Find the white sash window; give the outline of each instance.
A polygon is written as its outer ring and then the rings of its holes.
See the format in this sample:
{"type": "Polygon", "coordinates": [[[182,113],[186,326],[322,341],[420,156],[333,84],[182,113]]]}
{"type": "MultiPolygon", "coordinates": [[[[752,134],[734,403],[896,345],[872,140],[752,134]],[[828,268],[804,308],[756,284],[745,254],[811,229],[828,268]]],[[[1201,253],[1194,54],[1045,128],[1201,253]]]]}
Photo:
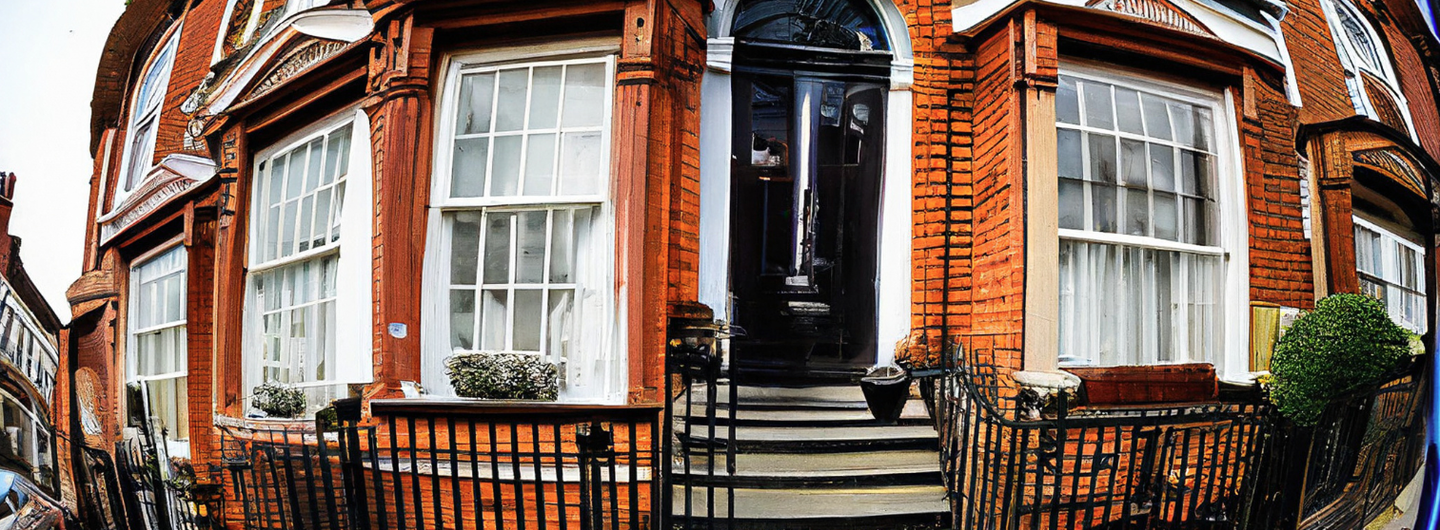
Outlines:
{"type": "Polygon", "coordinates": [[[1058,212],[1060,243],[1060,361],[1065,364],[1110,366],[1223,361],[1227,254],[1221,230],[1221,178],[1227,167],[1226,152],[1227,134],[1217,134],[1222,115],[1219,96],[1088,70],[1063,72],[1057,92],[1058,212]]]}
{"type": "Polygon", "coordinates": [[[306,389],[313,407],[323,406],[337,396],[339,383],[369,381],[369,356],[370,244],[368,126],[356,121],[351,110],[312,127],[260,153],[255,163],[251,218],[245,354],[247,391],[269,380],[306,389]]]}
{"type": "Polygon", "coordinates": [[[1424,258],[1425,254],[1418,235],[1399,229],[1390,229],[1362,217],[1354,216],[1354,234],[1357,270],[1361,292],[1376,297],[1384,303],[1392,319],[1401,326],[1419,335],[1427,331],[1425,296],[1426,291],[1424,258]]]}
{"type": "Polygon", "coordinates": [[[184,246],[177,245],[138,263],[131,270],[128,322],[127,382],[139,386],[154,428],[158,432],[163,431],[168,453],[172,456],[188,456],[188,359],[186,325],[187,272],[187,253],[184,246]]]}
{"type": "Polygon", "coordinates": [[[537,355],[559,366],[562,401],[608,401],[624,394],[618,378],[624,371],[614,360],[615,328],[613,264],[613,214],[610,199],[610,112],[615,62],[611,54],[577,58],[572,49],[570,58],[524,62],[514,62],[526,56],[489,53],[451,59],[437,141],[437,170],[432,189],[431,245],[428,253],[423,373],[425,387],[435,394],[451,394],[444,359],[457,354],[513,353],[537,355]]]}

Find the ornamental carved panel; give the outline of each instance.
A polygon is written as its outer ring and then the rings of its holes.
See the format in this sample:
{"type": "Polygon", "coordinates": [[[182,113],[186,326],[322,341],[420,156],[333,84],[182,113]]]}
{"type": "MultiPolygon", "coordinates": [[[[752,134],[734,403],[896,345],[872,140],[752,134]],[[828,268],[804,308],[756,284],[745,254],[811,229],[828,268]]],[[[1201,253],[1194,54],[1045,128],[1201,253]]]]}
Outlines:
{"type": "Polygon", "coordinates": [[[1153,24],[1202,36],[1214,37],[1213,33],[1196,20],[1174,5],[1162,0],[1100,0],[1089,4],[1090,8],[1106,10],[1142,19],[1153,24]]]}

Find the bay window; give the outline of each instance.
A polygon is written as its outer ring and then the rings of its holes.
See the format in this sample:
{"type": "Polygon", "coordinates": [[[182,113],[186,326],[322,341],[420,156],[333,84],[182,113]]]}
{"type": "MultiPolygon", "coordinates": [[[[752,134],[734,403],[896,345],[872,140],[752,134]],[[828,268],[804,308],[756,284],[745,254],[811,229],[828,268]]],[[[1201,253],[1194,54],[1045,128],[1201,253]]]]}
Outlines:
{"type": "Polygon", "coordinates": [[[323,406],[335,397],[340,383],[366,381],[370,364],[369,331],[369,206],[368,161],[351,161],[355,151],[368,152],[367,127],[357,126],[351,111],[301,132],[256,156],[252,202],[247,298],[245,359],[248,390],[269,381],[305,389],[313,407],[323,406]],[[348,210],[353,206],[362,210],[363,219],[348,210]]]}
{"type": "Polygon", "coordinates": [[[175,456],[188,456],[188,441],[189,437],[187,377],[188,373],[186,290],[187,253],[184,246],[177,245],[151,257],[145,258],[131,269],[128,323],[127,383],[137,387],[147,408],[146,415],[156,432],[164,435],[168,454],[175,456]]]}
{"type": "Polygon", "coordinates": [[[1361,292],[1381,300],[1393,320],[1402,327],[1421,335],[1427,331],[1425,294],[1426,290],[1424,257],[1425,253],[1419,235],[1401,228],[1386,225],[1358,216],[1354,216],[1354,231],[1356,266],[1361,292]]]}
{"type": "Polygon", "coordinates": [[[455,58],[448,74],[437,144],[437,176],[432,187],[431,247],[428,255],[423,369],[424,385],[433,393],[450,394],[444,359],[457,354],[514,353],[539,356],[557,365],[561,381],[561,400],[601,402],[622,394],[615,380],[621,369],[613,362],[615,333],[613,305],[613,234],[609,176],[610,114],[614,61],[611,55],[511,63],[493,53],[455,58]]]}
{"type": "Polygon", "coordinates": [[[1059,352],[1061,364],[1109,366],[1199,362],[1222,363],[1225,344],[1224,301],[1228,261],[1220,205],[1227,150],[1219,95],[1134,78],[1112,72],[1070,69],[1061,74],[1056,105],[1058,163],[1059,289],[1059,352]]]}

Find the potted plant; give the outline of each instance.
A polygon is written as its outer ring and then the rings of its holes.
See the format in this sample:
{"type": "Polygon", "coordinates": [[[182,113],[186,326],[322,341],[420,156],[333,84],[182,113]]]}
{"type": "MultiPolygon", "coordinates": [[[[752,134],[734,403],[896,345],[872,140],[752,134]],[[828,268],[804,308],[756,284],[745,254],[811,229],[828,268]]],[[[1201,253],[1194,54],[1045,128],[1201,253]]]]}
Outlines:
{"type": "Polygon", "coordinates": [[[1331,398],[1365,387],[1376,385],[1385,374],[1396,367],[1411,351],[1408,332],[1394,323],[1379,300],[1359,294],[1336,294],[1320,300],[1315,309],[1299,318],[1277,342],[1271,364],[1271,376],[1268,381],[1270,399],[1277,405],[1281,413],[1303,427],[1314,426],[1331,398]]]}
{"type": "Polygon", "coordinates": [[[536,355],[504,353],[480,353],[451,356],[446,362],[447,373],[457,396],[490,399],[554,401],[558,398],[558,367],[536,355]]]}
{"type": "Polygon", "coordinates": [[[880,423],[890,425],[896,424],[902,414],[909,397],[911,379],[908,371],[898,365],[872,367],[861,380],[861,388],[872,416],[880,423]]]}
{"type": "Polygon", "coordinates": [[[298,418],[305,413],[307,406],[306,397],[302,390],[282,383],[268,381],[256,387],[253,392],[252,406],[264,413],[267,417],[284,418],[298,418]]]}

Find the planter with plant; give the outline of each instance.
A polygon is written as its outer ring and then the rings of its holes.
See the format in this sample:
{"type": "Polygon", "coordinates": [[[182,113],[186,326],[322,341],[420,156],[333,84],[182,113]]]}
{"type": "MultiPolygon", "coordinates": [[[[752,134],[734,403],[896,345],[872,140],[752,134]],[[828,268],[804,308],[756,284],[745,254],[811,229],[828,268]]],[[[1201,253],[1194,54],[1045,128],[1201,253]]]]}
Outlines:
{"type": "Polygon", "coordinates": [[[307,398],[302,390],[284,384],[271,381],[267,381],[256,387],[253,392],[253,407],[265,413],[267,417],[278,418],[299,418],[305,413],[307,406],[307,398]]]}
{"type": "Polygon", "coordinates": [[[1379,300],[1359,294],[1336,294],[1320,300],[1315,309],[1299,318],[1277,342],[1271,364],[1271,376],[1268,380],[1269,395],[1282,414],[1302,427],[1314,426],[1330,399],[1352,391],[1381,383],[1380,379],[1410,354],[1409,333],[1394,323],[1379,300]]]}
{"type": "Polygon", "coordinates": [[[457,396],[477,398],[511,400],[554,401],[558,398],[558,367],[536,355],[500,353],[460,354],[449,358],[446,363],[447,373],[457,396]]]}

